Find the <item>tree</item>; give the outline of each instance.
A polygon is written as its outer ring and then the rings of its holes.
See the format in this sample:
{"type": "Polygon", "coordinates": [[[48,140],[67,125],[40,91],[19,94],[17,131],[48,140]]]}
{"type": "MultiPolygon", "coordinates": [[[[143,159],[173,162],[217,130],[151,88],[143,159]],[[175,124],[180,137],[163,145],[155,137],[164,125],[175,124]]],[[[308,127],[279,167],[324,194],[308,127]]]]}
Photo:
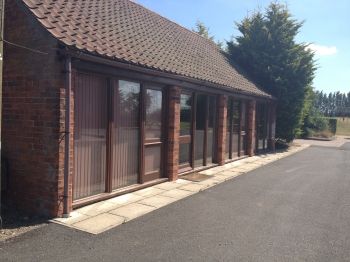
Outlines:
{"type": "Polygon", "coordinates": [[[199,20],[198,19],[195,26],[196,27],[192,29],[192,31],[212,41],[214,41],[214,37],[212,36],[210,36],[209,32],[209,28],[205,26],[205,24],[199,20]]]}
{"type": "Polygon", "coordinates": [[[192,31],[202,36],[203,37],[208,39],[215,43],[222,51],[224,48],[224,44],[223,42],[219,40],[215,42],[215,40],[214,36],[211,36],[209,32],[209,28],[202,22],[199,20],[197,20],[195,27],[196,28],[192,28],[192,31]]]}
{"type": "Polygon", "coordinates": [[[227,43],[229,56],[232,62],[237,65],[246,72],[255,83],[263,88],[277,99],[277,114],[276,137],[290,142],[295,136],[302,119],[302,111],[306,96],[308,92],[308,87],[311,86],[316,68],[314,60],[314,54],[310,51],[306,49],[307,45],[302,43],[297,43],[295,39],[303,23],[293,19],[286,6],[278,3],[272,3],[263,13],[259,11],[247,17],[241,22],[236,24],[241,35],[236,37],[227,43]]]}
{"type": "Polygon", "coordinates": [[[316,98],[315,99],[316,101],[314,105],[317,110],[325,116],[340,117],[350,117],[350,91],[348,94],[344,93],[340,93],[339,91],[332,93],[334,92],[332,92],[328,94],[322,92],[316,91],[315,94],[316,98]]]}

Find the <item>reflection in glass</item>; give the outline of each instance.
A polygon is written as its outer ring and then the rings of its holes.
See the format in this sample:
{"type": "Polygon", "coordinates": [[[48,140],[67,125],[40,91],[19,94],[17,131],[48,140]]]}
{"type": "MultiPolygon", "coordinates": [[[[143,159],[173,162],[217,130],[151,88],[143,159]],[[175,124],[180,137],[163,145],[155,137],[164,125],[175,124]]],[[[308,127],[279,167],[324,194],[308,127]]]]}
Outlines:
{"type": "Polygon", "coordinates": [[[161,146],[159,145],[153,145],[151,146],[147,146],[146,145],[144,155],[145,153],[145,170],[146,174],[152,172],[160,172],[161,160],[161,146]]]}
{"type": "Polygon", "coordinates": [[[145,135],[146,139],[155,138],[161,138],[162,120],[162,91],[158,90],[147,89],[146,93],[145,104],[146,109],[145,130],[145,135]]]}
{"type": "Polygon", "coordinates": [[[189,162],[190,156],[190,144],[185,144],[181,143],[179,147],[179,164],[182,165],[186,164],[190,164],[190,160],[189,162]]]}
{"type": "Polygon", "coordinates": [[[232,136],[232,157],[238,157],[239,136],[240,126],[240,101],[234,100],[232,106],[233,107],[232,118],[233,131],[232,136]]]}
{"type": "Polygon", "coordinates": [[[259,103],[257,106],[256,116],[257,120],[257,134],[258,132],[257,140],[258,138],[257,148],[258,150],[262,150],[265,149],[264,144],[266,145],[267,141],[267,109],[265,104],[259,103]]]}
{"type": "Polygon", "coordinates": [[[74,170],[75,174],[74,179],[74,200],[101,193],[105,191],[106,155],[106,142],[107,120],[107,83],[105,79],[91,75],[81,74],[77,74],[74,81],[75,91],[75,108],[74,112],[75,116],[74,147],[74,170]]]}
{"type": "Polygon", "coordinates": [[[227,106],[227,117],[226,134],[225,149],[225,153],[226,159],[229,159],[230,157],[230,144],[231,138],[232,120],[232,98],[229,98],[227,106]]]}
{"type": "Polygon", "coordinates": [[[195,153],[195,167],[202,166],[203,166],[204,150],[204,142],[205,132],[206,122],[207,100],[207,96],[203,95],[199,95],[197,96],[196,105],[196,119],[195,140],[195,145],[194,143],[195,153]]]}
{"type": "Polygon", "coordinates": [[[246,117],[247,112],[246,108],[246,104],[247,103],[243,102],[241,104],[241,117],[242,115],[241,122],[241,155],[245,155],[246,153],[246,146],[247,142],[246,141],[247,137],[246,133],[247,123],[247,115],[246,117]]]}
{"type": "Polygon", "coordinates": [[[192,115],[191,117],[192,109],[192,101],[191,103],[192,98],[191,95],[183,94],[181,94],[180,103],[180,136],[186,135],[190,135],[191,133],[191,125],[192,115]]]}
{"type": "Polygon", "coordinates": [[[207,143],[207,164],[211,164],[213,161],[215,145],[215,129],[216,109],[216,104],[215,97],[210,96],[209,99],[208,119],[208,124],[207,143]]]}
{"type": "Polygon", "coordinates": [[[114,89],[115,94],[114,105],[114,137],[112,137],[112,187],[115,189],[134,184],[138,182],[139,162],[139,150],[140,146],[139,135],[140,130],[139,115],[140,93],[140,85],[139,83],[124,81],[116,81],[119,87],[114,89]]]}

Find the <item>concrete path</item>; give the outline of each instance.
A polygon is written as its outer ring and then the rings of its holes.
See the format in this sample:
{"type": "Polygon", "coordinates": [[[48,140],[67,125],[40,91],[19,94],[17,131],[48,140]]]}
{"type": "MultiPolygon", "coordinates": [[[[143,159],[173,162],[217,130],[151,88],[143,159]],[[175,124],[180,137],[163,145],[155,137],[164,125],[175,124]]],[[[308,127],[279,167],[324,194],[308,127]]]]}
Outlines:
{"type": "Polygon", "coordinates": [[[200,173],[208,176],[208,179],[201,182],[193,182],[179,178],[176,182],[168,182],[157,185],[128,194],[123,195],[78,209],[71,213],[71,218],[58,218],[51,221],[56,223],[93,234],[99,234],[163,207],[219,184],[260,167],[300,151],[308,147],[308,145],[294,146],[285,151],[280,151],[273,154],[264,154],[244,159],[206,170],[200,173]]]}
{"type": "Polygon", "coordinates": [[[346,143],[350,142],[350,136],[336,136],[335,139],[334,139],[330,141],[314,140],[310,139],[298,139],[294,140],[295,143],[303,145],[310,145],[326,147],[340,147],[344,145],[346,143]]]}
{"type": "Polygon", "coordinates": [[[327,147],[311,147],[301,152],[275,162],[186,198],[101,234],[94,235],[74,230],[55,224],[51,224],[0,245],[0,261],[151,261],[326,261],[350,261],[350,142],[339,148],[327,147]]]}

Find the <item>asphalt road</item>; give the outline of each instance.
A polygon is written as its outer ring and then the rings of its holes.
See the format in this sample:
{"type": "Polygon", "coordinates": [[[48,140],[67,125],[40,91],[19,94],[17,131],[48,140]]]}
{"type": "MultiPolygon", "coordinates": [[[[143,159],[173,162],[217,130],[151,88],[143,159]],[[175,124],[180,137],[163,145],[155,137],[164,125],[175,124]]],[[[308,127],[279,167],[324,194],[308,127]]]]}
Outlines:
{"type": "Polygon", "coordinates": [[[0,244],[0,261],[157,261],[326,261],[350,261],[350,142],[340,148],[328,148],[312,147],[297,154],[276,162],[156,211],[100,235],[94,236],[53,224],[46,226],[15,239],[8,243],[0,244]]]}

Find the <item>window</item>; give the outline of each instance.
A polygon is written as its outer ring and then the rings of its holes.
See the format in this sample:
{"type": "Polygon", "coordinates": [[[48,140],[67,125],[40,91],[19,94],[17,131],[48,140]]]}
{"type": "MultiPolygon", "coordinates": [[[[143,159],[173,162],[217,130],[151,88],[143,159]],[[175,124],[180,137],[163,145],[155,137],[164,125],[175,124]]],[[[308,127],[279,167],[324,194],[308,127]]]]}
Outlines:
{"type": "Polygon", "coordinates": [[[180,99],[180,136],[179,161],[180,169],[189,168],[191,165],[191,152],[192,134],[192,130],[191,132],[192,126],[192,94],[182,93],[180,99]]]}
{"type": "Polygon", "coordinates": [[[246,154],[246,140],[247,114],[246,103],[244,100],[240,100],[230,97],[228,101],[227,118],[226,143],[226,159],[233,159],[242,156],[246,154]]]}

